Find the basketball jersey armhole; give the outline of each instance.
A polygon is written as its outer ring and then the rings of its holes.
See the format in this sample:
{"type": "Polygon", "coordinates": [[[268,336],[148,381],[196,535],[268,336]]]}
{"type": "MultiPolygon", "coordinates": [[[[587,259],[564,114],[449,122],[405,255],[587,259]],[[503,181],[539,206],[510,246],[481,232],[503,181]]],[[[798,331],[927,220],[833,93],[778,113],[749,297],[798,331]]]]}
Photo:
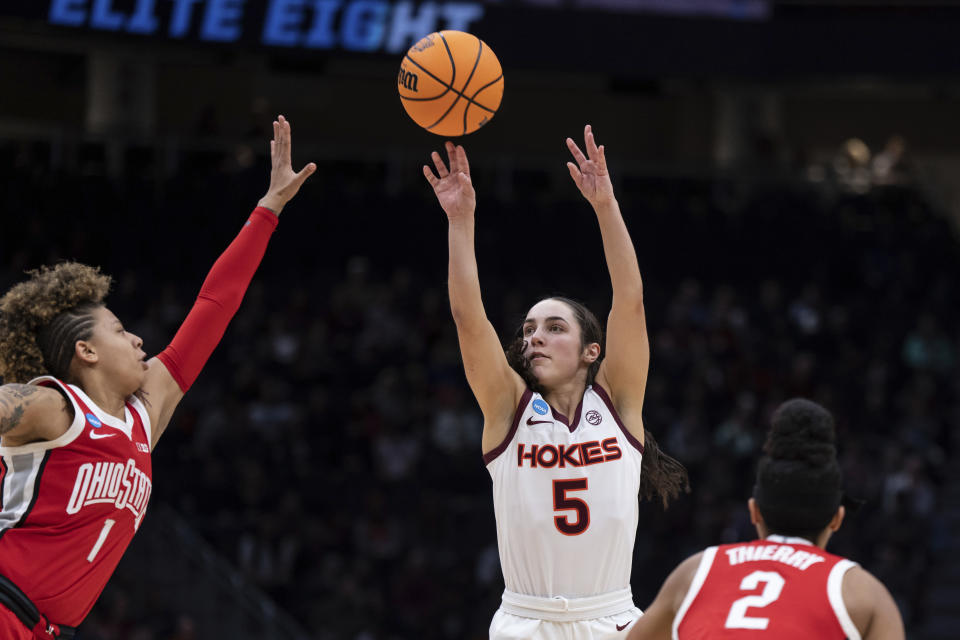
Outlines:
{"type": "Polygon", "coordinates": [[[673,640],[678,640],[678,630],[684,616],[696,598],[708,575],[719,547],[713,546],[704,550],[696,572],[689,586],[686,594],[681,604],[674,617],[672,628],[672,636],[673,640]]]}
{"type": "Polygon", "coordinates": [[[858,564],[847,559],[842,559],[831,569],[827,583],[828,598],[838,621],[848,640],[861,640],[861,634],[853,622],[846,607],[842,594],[842,587],[843,579],[847,571],[858,564]]]}
{"type": "Polygon", "coordinates": [[[11,447],[0,447],[0,456],[15,455],[40,452],[62,447],[69,444],[82,434],[85,423],[84,412],[65,384],[52,376],[43,376],[30,380],[27,384],[55,388],[72,404],[74,416],[70,426],[61,436],[52,440],[35,442],[23,445],[11,447]]]}
{"type": "Polygon", "coordinates": [[[642,455],[644,452],[644,445],[632,434],[628,430],[623,423],[609,395],[603,387],[594,381],[592,388],[605,404],[608,410],[613,417],[616,423],[630,444],[642,455]]]}
{"type": "Polygon", "coordinates": [[[515,412],[511,426],[508,432],[501,443],[495,448],[483,455],[484,464],[489,465],[504,452],[515,436],[519,426],[520,420],[526,409],[532,396],[532,392],[528,387],[522,395],[515,412]]]}
{"type": "Polygon", "coordinates": [[[147,445],[152,448],[152,423],[151,425],[149,414],[141,399],[138,396],[134,395],[129,398],[128,404],[139,416],[145,433],[147,445]]]}

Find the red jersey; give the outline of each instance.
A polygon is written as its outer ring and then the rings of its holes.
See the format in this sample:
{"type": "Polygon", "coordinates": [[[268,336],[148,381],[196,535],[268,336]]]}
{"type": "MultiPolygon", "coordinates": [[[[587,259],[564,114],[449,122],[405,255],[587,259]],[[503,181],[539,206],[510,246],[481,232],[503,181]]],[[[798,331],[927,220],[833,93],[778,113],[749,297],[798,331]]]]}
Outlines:
{"type": "Polygon", "coordinates": [[[698,568],[674,621],[672,637],[676,640],[759,640],[764,637],[782,640],[806,640],[810,638],[821,640],[860,640],[860,634],[850,618],[843,601],[841,589],[844,573],[856,563],[830,554],[801,538],[787,538],[773,535],[764,540],[712,547],[704,551],[698,568]]]}
{"type": "Polygon", "coordinates": [[[14,447],[0,447],[0,573],[15,583],[50,622],[76,627],[83,620],[101,593],[143,519],[152,488],[150,447],[151,427],[145,407],[136,396],[127,400],[124,421],[108,414],[95,405],[81,389],[46,376],[30,383],[63,389],[73,406],[75,416],[69,429],[57,439],[14,447]]]}

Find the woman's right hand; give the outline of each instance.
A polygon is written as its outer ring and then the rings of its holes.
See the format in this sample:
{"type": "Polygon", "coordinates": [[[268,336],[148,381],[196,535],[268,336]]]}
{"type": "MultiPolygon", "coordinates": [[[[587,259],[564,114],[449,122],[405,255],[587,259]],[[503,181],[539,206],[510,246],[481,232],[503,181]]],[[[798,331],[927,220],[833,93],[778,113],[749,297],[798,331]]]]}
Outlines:
{"type": "Polygon", "coordinates": [[[315,172],[317,167],[312,161],[297,173],[292,169],[291,154],[291,130],[290,123],[280,114],[273,124],[274,137],[270,144],[272,167],[268,191],[259,201],[257,205],[268,209],[278,216],[286,203],[295,196],[306,179],[315,172]]]}
{"type": "Polygon", "coordinates": [[[448,141],[445,145],[449,161],[449,171],[438,152],[434,151],[431,155],[439,178],[427,165],[423,165],[423,172],[427,180],[433,188],[439,202],[451,223],[472,216],[474,212],[476,204],[475,192],[471,181],[469,165],[464,148],[459,145],[454,145],[448,141]]]}

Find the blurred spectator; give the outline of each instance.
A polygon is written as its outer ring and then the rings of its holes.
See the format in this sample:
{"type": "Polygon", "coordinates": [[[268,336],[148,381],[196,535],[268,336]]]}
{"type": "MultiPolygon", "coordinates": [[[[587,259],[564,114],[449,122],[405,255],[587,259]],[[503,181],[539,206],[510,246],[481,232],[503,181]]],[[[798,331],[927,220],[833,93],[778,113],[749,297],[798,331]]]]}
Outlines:
{"type": "MultiPolygon", "coordinates": [[[[282,607],[324,639],[482,638],[502,591],[488,478],[479,453],[482,417],[468,392],[446,303],[445,226],[421,222],[432,194],[383,196],[376,181],[379,169],[330,163],[317,173],[326,179],[285,212],[260,272],[219,351],[182,405],[155,453],[155,502],[170,504],[282,607]]],[[[888,185],[904,154],[894,141],[872,160],[864,142],[849,140],[835,162],[837,175],[853,192],[834,202],[796,182],[744,197],[736,207],[711,201],[712,185],[690,180],[625,180],[620,199],[626,214],[640,216],[636,242],[645,277],[652,355],[644,420],[667,451],[689,466],[694,492],[666,511],[644,503],[633,574],[636,604],[646,606],[669,569],[697,547],[751,536],[742,501],[752,488],[755,458],[772,408],[791,395],[808,395],[834,411],[847,489],[868,502],[831,541],[831,550],[856,559],[891,587],[910,629],[922,623],[924,591],[915,587],[930,565],[928,543],[945,535],[935,522],[948,462],[957,453],[960,388],[956,381],[960,312],[952,294],[960,289],[960,247],[920,193],[904,185],[865,192],[874,179],[888,185]]],[[[10,285],[28,268],[66,256],[102,265],[123,288],[155,291],[149,314],[131,322],[153,353],[164,347],[200,284],[195,278],[246,212],[252,187],[201,158],[183,157],[181,173],[141,200],[130,185],[54,172],[40,156],[17,152],[0,203],[9,212],[30,203],[31,221],[0,237],[0,283],[10,285]]],[[[492,321],[504,339],[515,329],[524,301],[549,292],[559,283],[600,310],[610,304],[598,290],[591,220],[563,199],[547,204],[490,199],[476,237],[492,321]],[[521,270],[513,256],[531,248],[526,221],[534,221],[537,246],[563,248],[563,257],[521,270]],[[560,215],[567,226],[543,224],[560,215]]],[[[105,595],[82,630],[84,640],[187,640],[196,637],[196,620],[150,609],[151,603],[105,595]]]]}

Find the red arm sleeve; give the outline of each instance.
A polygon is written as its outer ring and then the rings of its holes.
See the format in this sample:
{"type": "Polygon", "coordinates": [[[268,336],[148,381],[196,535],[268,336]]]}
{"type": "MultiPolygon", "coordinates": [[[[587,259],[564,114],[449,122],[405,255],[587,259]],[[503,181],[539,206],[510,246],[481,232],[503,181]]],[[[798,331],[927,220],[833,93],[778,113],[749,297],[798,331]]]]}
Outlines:
{"type": "Polygon", "coordinates": [[[196,379],[207,360],[222,337],[231,319],[238,309],[248,286],[261,261],[271,236],[278,223],[278,217],[266,208],[256,207],[237,236],[214,264],[204,282],[194,305],[177,332],[171,343],[157,356],[177,382],[182,391],[186,392],[196,379]]]}

